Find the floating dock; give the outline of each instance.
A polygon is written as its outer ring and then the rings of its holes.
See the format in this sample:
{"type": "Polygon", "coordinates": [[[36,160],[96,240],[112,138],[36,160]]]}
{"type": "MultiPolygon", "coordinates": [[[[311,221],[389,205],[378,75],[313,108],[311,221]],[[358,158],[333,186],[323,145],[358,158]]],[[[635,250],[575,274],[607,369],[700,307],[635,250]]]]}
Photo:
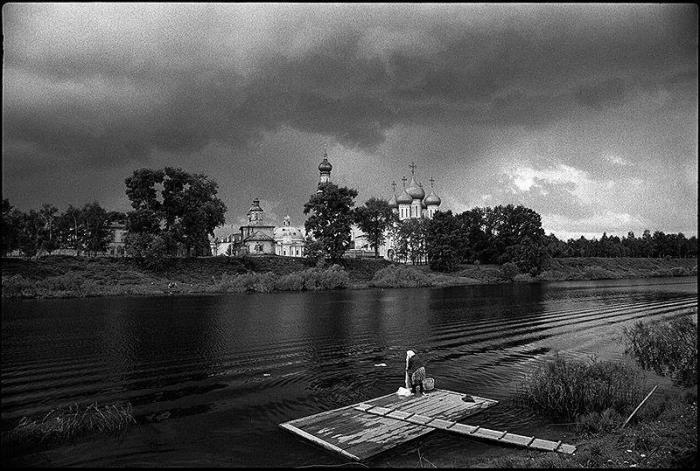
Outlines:
{"type": "Polygon", "coordinates": [[[456,422],[499,403],[494,400],[436,388],[427,395],[402,397],[394,393],[359,403],[282,423],[281,427],[316,444],[356,461],[362,461],[391,448],[436,430],[443,430],[465,436],[495,441],[500,443],[548,451],[573,453],[577,447],[571,445],[468,425],[456,422]],[[464,401],[465,396],[473,401],[464,401]]]}

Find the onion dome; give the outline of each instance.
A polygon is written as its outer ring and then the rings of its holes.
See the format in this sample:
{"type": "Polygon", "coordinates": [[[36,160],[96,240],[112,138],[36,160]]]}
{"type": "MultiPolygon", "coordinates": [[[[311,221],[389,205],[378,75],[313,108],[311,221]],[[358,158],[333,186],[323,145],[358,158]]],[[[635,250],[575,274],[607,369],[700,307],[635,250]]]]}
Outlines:
{"type": "Polygon", "coordinates": [[[413,175],[410,182],[408,186],[405,190],[413,199],[422,199],[425,197],[425,193],[422,187],[418,185],[415,181],[413,175]]]}
{"type": "Polygon", "coordinates": [[[389,207],[393,209],[398,208],[398,204],[397,199],[395,194],[392,194],[392,196],[390,199],[388,203],[389,207]]]}
{"type": "Polygon", "coordinates": [[[324,156],[324,160],[320,163],[318,168],[320,172],[326,173],[330,173],[332,169],[332,166],[329,161],[328,161],[326,156],[324,156]]]}
{"type": "Polygon", "coordinates": [[[406,192],[408,191],[404,188],[400,195],[396,198],[397,205],[398,204],[411,204],[413,200],[413,199],[409,193],[406,192]]]}
{"type": "Polygon", "coordinates": [[[432,205],[439,206],[441,203],[441,199],[433,192],[435,191],[431,191],[431,194],[430,194],[425,198],[424,203],[427,205],[432,205]]]}
{"type": "Polygon", "coordinates": [[[252,204],[249,210],[249,212],[252,212],[256,211],[261,212],[263,211],[259,203],[259,199],[255,198],[257,199],[254,199],[252,204]]]}

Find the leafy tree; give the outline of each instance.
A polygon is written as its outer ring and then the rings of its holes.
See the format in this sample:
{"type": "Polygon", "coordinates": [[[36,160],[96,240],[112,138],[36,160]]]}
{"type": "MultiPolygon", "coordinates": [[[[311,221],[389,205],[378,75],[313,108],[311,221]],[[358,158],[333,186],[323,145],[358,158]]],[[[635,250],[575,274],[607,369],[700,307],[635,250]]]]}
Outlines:
{"type": "Polygon", "coordinates": [[[39,211],[39,213],[44,223],[44,227],[40,235],[40,247],[50,254],[53,251],[59,247],[58,241],[55,235],[58,216],[55,215],[59,212],[57,208],[51,204],[44,203],[39,211]]]}
{"type": "Polygon", "coordinates": [[[83,245],[84,235],[84,224],[83,209],[69,205],[65,211],[58,217],[57,224],[57,229],[59,244],[63,247],[74,249],[78,256],[84,249],[83,245]]]}
{"type": "Polygon", "coordinates": [[[374,197],[366,201],[364,206],[357,207],[354,212],[354,219],[358,226],[367,236],[370,246],[375,250],[375,258],[379,258],[379,246],[385,242],[385,236],[386,232],[398,219],[392,210],[387,201],[374,197]]]}
{"type": "Polygon", "coordinates": [[[179,168],[167,167],[161,170],[141,169],[134,171],[133,175],[125,180],[127,194],[134,210],[127,214],[127,228],[130,233],[150,234],[152,242],[156,240],[156,236],[164,235],[160,240],[158,248],[166,247],[167,253],[173,255],[177,253],[177,247],[182,246],[186,255],[199,254],[210,254],[209,236],[213,237],[214,228],[223,224],[226,208],[222,201],[217,197],[218,185],[203,174],[190,174],[179,168]]]}
{"type": "Polygon", "coordinates": [[[426,245],[426,239],[428,222],[422,219],[405,219],[399,223],[397,234],[397,254],[405,261],[409,258],[413,264],[421,264],[427,254],[426,245]]]}
{"type": "Polygon", "coordinates": [[[426,249],[431,270],[440,271],[453,271],[458,267],[459,259],[458,255],[463,239],[462,229],[459,218],[454,216],[451,211],[438,211],[426,225],[426,249]]]}
{"type": "MultiPolygon", "coordinates": [[[[318,244],[318,251],[323,257],[335,262],[339,261],[349,247],[351,240],[351,226],[353,222],[353,213],[354,199],[358,194],[357,190],[338,186],[329,182],[320,185],[318,191],[310,197],[309,201],[304,206],[304,214],[312,213],[305,222],[305,229],[318,244]]],[[[307,247],[307,254],[313,254],[313,251],[309,252],[307,247]]]]}
{"type": "Polygon", "coordinates": [[[19,240],[19,247],[26,257],[31,257],[37,255],[41,245],[41,236],[44,225],[43,219],[37,211],[33,209],[28,212],[22,214],[20,225],[19,240]]]}
{"type": "Polygon", "coordinates": [[[82,215],[83,229],[80,239],[81,244],[89,255],[95,256],[99,253],[106,251],[108,245],[112,240],[113,234],[109,226],[113,219],[113,215],[109,213],[96,202],[85,204],[82,210],[82,215]]]}
{"type": "Polygon", "coordinates": [[[20,234],[22,227],[22,213],[11,205],[8,199],[2,199],[2,206],[1,251],[3,256],[5,256],[12,251],[19,248],[20,234]]]}

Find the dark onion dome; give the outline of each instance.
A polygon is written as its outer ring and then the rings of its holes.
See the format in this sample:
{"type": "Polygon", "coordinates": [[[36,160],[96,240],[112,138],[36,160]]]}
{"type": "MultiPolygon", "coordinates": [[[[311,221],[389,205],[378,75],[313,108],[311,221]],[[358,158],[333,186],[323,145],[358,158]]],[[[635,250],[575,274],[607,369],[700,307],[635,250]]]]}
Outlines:
{"type": "Polygon", "coordinates": [[[397,204],[411,204],[413,200],[413,199],[409,193],[408,194],[405,188],[404,188],[401,194],[396,198],[397,204]]]}
{"type": "Polygon", "coordinates": [[[390,199],[388,203],[389,207],[393,209],[398,208],[398,204],[397,199],[395,194],[392,194],[392,196],[390,199]]]}
{"type": "Polygon", "coordinates": [[[255,199],[254,199],[252,204],[249,210],[249,212],[256,211],[263,211],[259,204],[259,200],[257,198],[255,199]]]}
{"type": "Polygon", "coordinates": [[[408,186],[405,190],[413,199],[422,199],[426,196],[423,188],[416,184],[414,177],[412,176],[410,182],[408,186]]]}
{"type": "Polygon", "coordinates": [[[431,191],[431,194],[426,197],[424,201],[425,205],[432,205],[439,206],[441,203],[441,199],[433,192],[435,191],[431,191]]]}
{"type": "Polygon", "coordinates": [[[331,172],[332,168],[332,165],[328,161],[326,157],[325,156],[323,160],[319,165],[319,171],[322,172],[326,173],[327,172],[331,172]]]}

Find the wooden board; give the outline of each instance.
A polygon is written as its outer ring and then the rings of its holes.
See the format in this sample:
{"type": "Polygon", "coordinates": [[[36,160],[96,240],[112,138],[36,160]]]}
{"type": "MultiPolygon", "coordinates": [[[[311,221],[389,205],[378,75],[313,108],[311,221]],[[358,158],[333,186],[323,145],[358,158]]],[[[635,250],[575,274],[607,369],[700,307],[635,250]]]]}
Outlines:
{"type": "Polygon", "coordinates": [[[359,403],[282,423],[280,427],[325,448],[357,461],[363,460],[408,441],[434,431],[434,428],[418,424],[425,417],[431,419],[441,419],[453,422],[465,418],[498,403],[494,400],[473,396],[474,402],[466,402],[462,400],[465,394],[447,390],[435,389],[424,396],[399,396],[394,393],[359,403]],[[415,422],[409,421],[410,417],[418,417],[415,422]],[[375,410],[376,414],[368,413],[369,410],[375,410]]]}
{"type": "Polygon", "coordinates": [[[381,407],[372,407],[366,404],[362,404],[354,409],[362,412],[387,417],[395,417],[406,422],[436,429],[449,431],[470,437],[484,439],[492,441],[546,451],[572,454],[577,450],[575,446],[538,438],[519,435],[503,431],[492,430],[478,426],[471,426],[464,424],[459,424],[453,421],[417,414],[412,414],[405,416],[400,415],[389,409],[381,407]]]}

